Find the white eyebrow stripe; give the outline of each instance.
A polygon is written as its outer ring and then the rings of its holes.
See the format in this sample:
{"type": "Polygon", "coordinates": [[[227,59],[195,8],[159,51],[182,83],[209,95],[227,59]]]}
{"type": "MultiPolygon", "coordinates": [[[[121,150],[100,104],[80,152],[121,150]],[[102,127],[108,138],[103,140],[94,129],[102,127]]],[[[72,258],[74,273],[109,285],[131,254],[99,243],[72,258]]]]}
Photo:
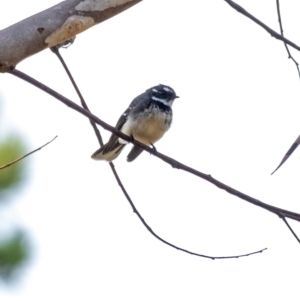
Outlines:
{"type": "Polygon", "coordinates": [[[158,92],[158,90],[156,89],[152,89],[153,92],[158,92]]]}
{"type": "Polygon", "coordinates": [[[173,91],[169,88],[167,87],[165,87],[162,89],[168,92],[172,92],[173,91]]]}
{"type": "Polygon", "coordinates": [[[152,100],[160,102],[166,105],[166,106],[170,106],[170,104],[164,99],[159,98],[154,96],[150,97],[152,98],[152,100]]]}

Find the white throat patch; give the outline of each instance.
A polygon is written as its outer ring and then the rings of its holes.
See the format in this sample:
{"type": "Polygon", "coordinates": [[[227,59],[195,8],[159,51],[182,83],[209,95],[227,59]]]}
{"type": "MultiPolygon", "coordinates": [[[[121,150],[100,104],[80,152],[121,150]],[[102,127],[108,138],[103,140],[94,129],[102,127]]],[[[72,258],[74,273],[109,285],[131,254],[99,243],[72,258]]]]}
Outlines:
{"type": "Polygon", "coordinates": [[[173,102],[168,102],[164,99],[153,96],[151,98],[152,100],[160,102],[167,106],[171,107],[172,103],[173,102]]]}

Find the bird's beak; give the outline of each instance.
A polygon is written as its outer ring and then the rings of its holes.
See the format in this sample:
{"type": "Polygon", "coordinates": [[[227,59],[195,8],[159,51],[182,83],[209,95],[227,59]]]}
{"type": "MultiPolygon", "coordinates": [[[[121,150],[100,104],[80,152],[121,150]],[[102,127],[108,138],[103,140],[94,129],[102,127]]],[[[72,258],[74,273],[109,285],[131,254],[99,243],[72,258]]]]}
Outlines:
{"type": "Polygon", "coordinates": [[[174,97],[177,98],[181,98],[178,96],[174,97]]]}

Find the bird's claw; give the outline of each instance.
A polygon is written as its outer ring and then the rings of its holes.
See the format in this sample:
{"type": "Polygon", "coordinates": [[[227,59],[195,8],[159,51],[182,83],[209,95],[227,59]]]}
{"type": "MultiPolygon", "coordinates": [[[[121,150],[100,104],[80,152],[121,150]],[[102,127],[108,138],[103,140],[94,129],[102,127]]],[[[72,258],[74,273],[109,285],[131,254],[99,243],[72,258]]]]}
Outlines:
{"type": "Polygon", "coordinates": [[[156,146],[155,148],[154,144],[151,143],[152,148],[153,152],[152,154],[156,155],[157,151],[156,146]]]}

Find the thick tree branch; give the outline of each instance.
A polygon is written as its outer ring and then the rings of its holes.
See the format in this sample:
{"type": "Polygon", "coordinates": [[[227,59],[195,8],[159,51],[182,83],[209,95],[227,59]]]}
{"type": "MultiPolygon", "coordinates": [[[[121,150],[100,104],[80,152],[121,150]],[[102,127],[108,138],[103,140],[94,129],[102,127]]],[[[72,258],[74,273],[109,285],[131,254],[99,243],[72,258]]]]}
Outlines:
{"type": "Polygon", "coordinates": [[[290,218],[297,221],[300,221],[300,214],[293,212],[264,203],[233,188],[215,179],[210,175],[205,174],[181,163],[137,141],[117,130],[86,110],[82,108],[75,103],[48,87],[27,75],[20,71],[15,69],[9,72],[11,74],[24,80],[28,82],[54,97],[64,103],[64,104],[80,113],[96,123],[105,129],[113,133],[124,140],[133,144],[141,148],[151,154],[158,157],[165,162],[169,164],[174,168],[181,169],[197,176],[205,180],[226,191],[230,194],[234,195],[252,204],[260,207],[273,213],[278,215],[280,217],[290,218]]]}
{"type": "Polygon", "coordinates": [[[66,0],[46,10],[41,12],[0,31],[0,72],[6,72],[13,69],[20,61],[49,47],[51,47],[71,38],[87,29],[120,13],[141,1],[142,0],[66,0]]]}

